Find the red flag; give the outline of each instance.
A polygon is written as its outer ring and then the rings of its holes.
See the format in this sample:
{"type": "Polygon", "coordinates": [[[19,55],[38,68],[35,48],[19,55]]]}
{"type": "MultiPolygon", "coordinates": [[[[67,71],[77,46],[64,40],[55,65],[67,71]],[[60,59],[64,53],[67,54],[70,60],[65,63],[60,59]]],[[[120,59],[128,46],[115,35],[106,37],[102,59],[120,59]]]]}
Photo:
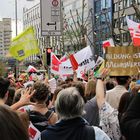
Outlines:
{"type": "Polygon", "coordinates": [[[136,46],[140,46],[140,38],[138,38],[134,37],[133,40],[133,45],[136,46]]]}
{"type": "Polygon", "coordinates": [[[37,69],[34,67],[30,65],[29,65],[27,69],[28,72],[37,72],[37,69]]]}
{"type": "Polygon", "coordinates": [[[114,43],[112,38],[109,39],[105,41],[103,41],[103,48],[110,47],[114,47],[114,43]]]}
{"type": "Polygon", "coordinates": [[[135,22],[131,20],[127,17],[126,18],[128,26],[128,31],[129,29],[132,40],[134,46],[140,46],[140,24],[135,22]]]}
{"type": "Polygon", "coordinates": [[[30,121],[29,129],[28,129],[30,140],[39,140],[40,138],[41,133],[40,132],[30,121]]]}
{"type": "Polygon", "coordinates": [[[59,59],[58,59],[54,53],[51,53],[51,71],[53,71],[58,72],[59,70],[59,64],[61,63],[59,59]]]}
{"type": "Polygon", "coordinates": [[[29,133],[31,138],[34,139],[35,135],[36,137],[37,132],[34,128],[30,127],[29,129],[29,133]]]}
{"type": "Polygon", "coordinates": [[[77,70],[78,68],[78,63],[75,58],[73,54],[72,53],[69,57],[70,61],[72,65],[73,70],[77,70]]]}

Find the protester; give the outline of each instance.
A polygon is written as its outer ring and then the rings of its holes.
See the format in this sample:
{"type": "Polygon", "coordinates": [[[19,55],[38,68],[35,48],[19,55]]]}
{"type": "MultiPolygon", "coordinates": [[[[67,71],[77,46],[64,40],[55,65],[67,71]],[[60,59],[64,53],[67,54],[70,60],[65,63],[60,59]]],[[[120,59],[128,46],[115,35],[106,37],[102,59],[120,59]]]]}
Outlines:
{"type": "Polygon", "coordinates": [[[41,82],[36,82],[33,86],[33,90],[35,90],[35,92],[32,98],[35,103],[34,105],[30,106],[29,107],[29,114],[30,120],[39,131],[43,131],[46,127],[49,123],[49,125],[51,124],[55,124],[56,120],[57,122],[57,116],[55,112],[54,114],[54,111],[49,110],[46,104],[46,103],[48,99],[48,97],[50,93],[49,87],[45,84],[41,82]]]}
{"type": "Polygon", "coordinates": [[[63,89],[61,87],[57,87],[55,91],[54,92],[52,100],[50,109],[54,111],[55,111],[55,103],[58,93],[63,89]]]}
{"type": "Polygon", "coordinates": [[[108,80],[107,82],[106,80],[106,89],[107,91],[113,89],[115,87],[115,83],[114,85],[113,81],[108,80]]]}
{"type": "Polygon", "coordinates": [[[110,140],[108,136],[100,129],[97,127],[93,127],[88,125],[88,124],[82,117],[84,105],[84,102],[77,89],[73,87],[69,88],[67,88],[61,91],[60,92],[57,97],[55,107],[56,107],[56,111],[60,119],[56,124],[52,126],[48,126],[46,130],[41,133],[41,139],[44,140],[64,140],[68,139],[75,140],[89,140],[93,139],[100,140],[110,140]]]}
{"type": "MultiPolygon", "coordinates": [[[[139,140],[140,136],[140,131],[139,133],[140,127],[140,109],[139,105],[140,101],[140,93],[136,92],[138,93],[137,94],[132,101],[127,110],[121,119],[121,124],[120,122],[121,130],[122,134],[125,136],[126,140],[139,140]]],[[[138,88],[137,86],[137,91],[140,89],[140,85],[138,88]]]]}
{"type": "Polygon", "coordinates": [[[88,100],[92,99],[96,94],[95,89],[96,91],[96,81],[92,80],[89,80],[86,85],[85,90],[85,98],[88,100]]]}
{"type": "Polygon", "coordinates": [[[96,126],[99,126],[99,111],[96,99],[96,97],[92,98],[91,100],[87,101],[84,107],[85,113],[83,116],[89,123],[92,127],[92,125],[96,126]]]}
{"type": "Polygon", "coordinates": [[[1,104],[0,109],[0,139],[3,140],[29,140],[29,137],[27,131],[23,125],[20,119],[16,113],[16,112],[13,111],[8,108],[9,107],[3,106],[1,104]]]}
{"type": "Polygon", "coordinates": [[[116,76],[116,80],[118,84],[119,85],[116,85],[113,89],[106,92],[106,100],[113,108],[118,109],[118,107],[120,100],[121,96],[126,92],[127,92],[129,87],[130,81],[131,80],[130,76],[116,76]]]}
{"type": "Polygon", "coordinates": [[[119,124],[118,117],[118,113],[117,109],[112,108],[110,105],[110,104],[107,103],[105,99],[104,84],[102,80],[100,78],[98,81],[97,79],[96,94],[97,102],[99,110],[100,122],[100,126],[105,133],[106,131],[106,135],[107,133],[109,137],[113,140],[120,140],[121,136],[119,124]]]}
{"type": "Polygon", "coordinates": [[[85,103],[86,103],[87,99],[86,101],[85,94],[85,87],[84,83],[80,81],[75,81],[77,82],[72,82],[71,85],[71,87],[75,87],[79,92],[85,103]]]}
{"type": "Polygon", "coordinates": [[[0,105],[5,104],[6,101],[8,97],[8,89],[10,85],[10,81],[1,77],[0,78],[0,105]]]}
{"type": "Polygon", "coordinates": [[[10,106],[13,104],[13,100],[15,95],[15,88],[11,87],[10,86],[8,90],[9,94],[8,92],[8,97],[5,103],[6,104],[10,106]]]}

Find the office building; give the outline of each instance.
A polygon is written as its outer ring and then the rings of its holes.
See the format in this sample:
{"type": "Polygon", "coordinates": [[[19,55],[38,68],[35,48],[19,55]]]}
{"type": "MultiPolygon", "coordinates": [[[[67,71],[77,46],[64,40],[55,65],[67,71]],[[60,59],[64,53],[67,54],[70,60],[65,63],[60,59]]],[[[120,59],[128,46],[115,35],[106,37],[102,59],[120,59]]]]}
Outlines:
{"type": "Polygon", "coordinates": [[[11,18],[3,18],[1,22],[0,20],[0,57],[5,57],[9,49],[11,42],[12,33],[11,30],[11,18]]]}
{"type": "MultiPolygon", "coordinates": [[[[121,0],[114,0],[113,5],[114,8],[113,9],[114,12],[113,17],[114,18],[113,21],[113,25],[114,31],[116,35],[117,36],[115,36],[118,41],[118,44],[116,44],[122,46],[127,46],[131,44],[131,40],[130,33],[129,34],[128,29],[126,21],[126,15],[132,20],[136,22],[139,22],[138,18],[136,17],[136,13],[132,5],[132,0],[126,0],[128,1],[124,0],[120,1],[121,0]]],[[[135,0],[136,4],[138,5],[138,9],[140,9],[140,0],[135,0]]]]}

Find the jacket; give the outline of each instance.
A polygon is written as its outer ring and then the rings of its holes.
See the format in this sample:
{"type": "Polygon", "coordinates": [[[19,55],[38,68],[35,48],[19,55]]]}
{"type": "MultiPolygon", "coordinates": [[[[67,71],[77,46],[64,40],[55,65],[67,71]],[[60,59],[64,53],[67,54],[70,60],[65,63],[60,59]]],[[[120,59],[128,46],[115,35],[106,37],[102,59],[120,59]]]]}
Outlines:
{"type": "Polygon", "coordinates": [[[88,126],[93,129],[92,130],[92,132],[90,128],[90,134],[88,133],[89,129],[87,129],[88,124],[87,121],[86,121],[82,118],[80,117],[78,117],[73,119],[67,120],[60,120],[59,122],[52,126],[48,126],[46,130],[41,133],[41,140],[86,140],[90,139],[95,140],[93,139],[100,140],[110,140],[108,136],[101,130],[98,128],[94,128],[94,130],[92,126],[88,126]],[[105,139],[98,139],[97,136],[99,136],[99,135],[105,139]],[[93,137],[92,139],[90,135],[94,136],[93,137]],[[94,135],[95,132],[95,137],[94,135]]]}
{"type": "Polygon", "coordinates": [[[140,138],[140,93],[138,93],[131,102],[126,112],[122,118],[121,117],[120,125],[122,134],[126,137],[127,140],[139,140],[140,138]]]}

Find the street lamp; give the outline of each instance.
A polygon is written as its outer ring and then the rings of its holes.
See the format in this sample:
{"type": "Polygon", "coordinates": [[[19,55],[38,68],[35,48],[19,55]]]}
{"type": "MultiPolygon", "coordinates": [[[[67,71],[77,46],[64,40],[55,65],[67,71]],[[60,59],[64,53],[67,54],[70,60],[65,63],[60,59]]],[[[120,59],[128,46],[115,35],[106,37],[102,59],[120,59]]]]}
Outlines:
{"type": "MultiPolygon", "coordinates": [[[[17,0],[15,0],[15,27],[16,31],[15,29],[16,33],[16,37],[18,33],[17,20],[17,0]]],[[[18,64],[18,60],[16,60],[15,67],[15,73],[16,79],[18,76],[18,70],[19,72],[18,64]]]]}
{"type": "Polygon", "coordinates": [[[17,25],[17,0],[15,0],[15,23],[16,35],[17,37],[17,30],[18,32],[17,25]]]}

